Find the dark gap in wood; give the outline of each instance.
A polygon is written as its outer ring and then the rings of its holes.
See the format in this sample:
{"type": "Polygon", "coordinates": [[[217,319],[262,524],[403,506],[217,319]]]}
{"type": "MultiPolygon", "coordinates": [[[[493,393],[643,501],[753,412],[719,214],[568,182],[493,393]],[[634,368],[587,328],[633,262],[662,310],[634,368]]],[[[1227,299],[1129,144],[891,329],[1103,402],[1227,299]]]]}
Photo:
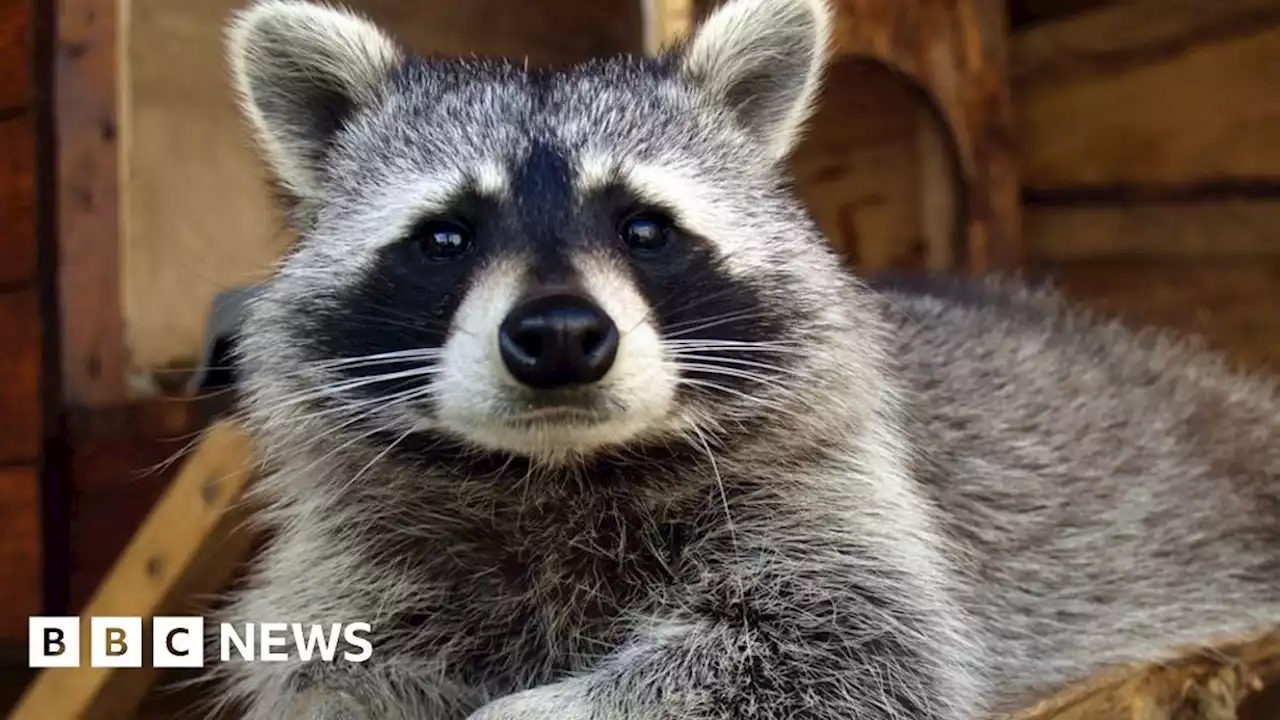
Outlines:
{"type": "Polygon", "coordinates": [[[0,471],[27,470],[39,464],[40,458],[37,456],[24,457],[20,456],[18,457],[10,457],[0,462],[0,471]]]}
{"type": "Polygon", "coordinates": [[[1024,187],[1021,192],[1023,204],[1030,206],[1122,206],[1159,203],[1234,200],[1280,200],[1280,178],[1225,178],[1183,183],[1161,184],[1104,184],[1084,186],[1045,188],[1024,187]]]}
{"type": "Polygon", "coordinates": [[[21,106],[16,106],[0,108],[0,122],[4,122],[24,117],[28,112],[29,108],[25,105],[21,106]]]}
{"type": "Polygon", "coordinates": [[[1011,27],[1016,31],[1044,24],[1077,15],[1107,3],[1110,0],[1013,0],[1009,4],[1009,14],[1011,27]]]}
{"type": "Polygon", "coordinates": [[[12,292],[20,292],[32,289],[33,284],[33,280],[15,280],[17,281],[0,282],[0,294],[6,294],[12,292]]]}
{"type": "Polygon", "coordinates": [[[42,554],[41,594],[44,613],[54,615],[68,614],[71,569],[70,494],[69,474],[71,450],[62,417],[61,333],[62,319],[59,307],[58,274],[58,230],[57,133],[55,123],[55,63],[57,20],[56,2],[34,2],[32,20],[32,109],[35,119],[35,215],[37,254],[38,299],[42,317],[42,343],[41,388],[43,411],[42,461],[38,471],[42,554]]]}

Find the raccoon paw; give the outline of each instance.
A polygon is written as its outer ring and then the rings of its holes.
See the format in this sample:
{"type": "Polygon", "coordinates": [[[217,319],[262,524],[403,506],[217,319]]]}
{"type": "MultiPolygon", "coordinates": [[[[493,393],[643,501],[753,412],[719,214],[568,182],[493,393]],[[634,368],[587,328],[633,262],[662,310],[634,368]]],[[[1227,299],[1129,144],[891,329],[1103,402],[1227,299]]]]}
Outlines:
{"type": "Polygon", "coordinates": [[[532,689],[499,698],[484,705],[469,716],[467,720],[608,720],[608,716],[593,707],[570,681],[566,681],[532,689]]]}
{"type": "Polygon", "coordinates": [[[287,714],[287,720],[375,720],[355,698],[341,691],[315,689],[306,691],[293,701],[287,714]]]}

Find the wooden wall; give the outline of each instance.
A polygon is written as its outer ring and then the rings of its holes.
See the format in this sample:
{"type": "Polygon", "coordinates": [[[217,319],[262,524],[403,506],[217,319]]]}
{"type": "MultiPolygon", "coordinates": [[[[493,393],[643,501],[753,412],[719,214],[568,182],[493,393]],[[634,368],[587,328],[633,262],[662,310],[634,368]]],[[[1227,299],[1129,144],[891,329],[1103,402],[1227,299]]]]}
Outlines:
{"type": "Polygon", "coordinates": [[[33,82],[34,4],[25,0],[0,0],[0,121],[0,644],[25,644],[27,616],[41,612],[41,570],[40,479],[44,432],[42,367],[45,361],[42,320],[45,296],[37,240],[37,164],[36,141],[39,116],[33,82]]]}
{"type": "Polygon", "coordinates": [[[1012,57],[1025,201],[1026,240],[1033,263],[1053,274],[1068,292],[1089,303],[1139,320],[1197,331],[1247,364],[1280,370],[1280,91],[1280,0],[1116,0],[1064,19],[1041,22],[1014,35],[1012,57]]]}

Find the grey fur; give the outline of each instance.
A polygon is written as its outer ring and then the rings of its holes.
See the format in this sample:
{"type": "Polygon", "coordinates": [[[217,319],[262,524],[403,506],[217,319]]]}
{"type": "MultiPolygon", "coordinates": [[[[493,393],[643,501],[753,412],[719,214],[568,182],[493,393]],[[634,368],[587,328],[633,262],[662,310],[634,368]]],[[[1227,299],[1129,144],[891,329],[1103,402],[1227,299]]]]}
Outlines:
{"type": "MultiPolygon", "coordinates": [[[[1117,661],[1156,658],[1182,644],[1280,621],[1280,401],[1271,382],[1231,373],[1212,355],[1067,310],[1057,297],[1007,284],[872,289],[846,273],[787,187],[776,157],[790,150],[810,99],[803,91],[744,115],[722,80],[681,66],[681,50],[664,60],[613,59],[552,75],[483,62],[417,66],[375,82],[361,74],[354,114],[314,146],[272,144],[272,137],[304,138],[314,107],[263,113],[253,91],[243,94],[269,160],[291,192],[292,220],[304,238],[254,305],[241,344],[247,419],[269,469],[261,487],[274,540],[226,616],[237,621],[373,622],[374,655],[367,663],[229,664],[217,666],[228,700],[246,706],[253,720],[283,717],[472,720],[964,719],[1006,709],[1117,661]],[[663,421],[570,451],[537,434],[523,471],[483,464],[509,438],[449,419],[451,392],[487,410],[502,397],[502,380],[449,370],[454,345],[466,343],[482,313],[463,304],[428,382],[433,406],[382,397],[371,408],[314,352],[317,318],[351,311],[342,298],[370,270],[380,250],[470,179],[499,201],[512,192],[506,161],[545,141],[567,149],[579,179],[622,176],[642,191],[673,196],[680,221],[694,227],[718,252],[720,273],[748,281],[802,351],[749,395],[674,397],[663,421]],[[395,447],[419,430],[464,440],[456,459],[395,447]]],[[[738,18],[692,41],[712,56],[733,47],[761,58],[790,57],[762,87],[812,88],[828,23],[819,0],[735,0],[738,18]],[[767,34],[779,43],[773,52],[732,33],[767,34]]],[[[254,30],[279,13],[305,19],[306,35],[325,51],[356,52],[353,63],[310,63],[320,77],[359,64],[368,46],[390,55],[374,27],[288,0],[260,3],[241,17],[231,38],[239,86],[265,88],[277,99],[290,85],[261,84],[291,51],[303,66],[316,44],[257,43],[254,30]],[[324,26],[335,21],[369,42],[326,44],[324,26]]],[[[518,275],[517,252],[480,270],[468,292],[498,300],[518,275]]],[[[626,281],[599,284],[599,294],[635,294],[626,281]]],[[[593,258],[588,282],[615,271],[593,258]]]]}

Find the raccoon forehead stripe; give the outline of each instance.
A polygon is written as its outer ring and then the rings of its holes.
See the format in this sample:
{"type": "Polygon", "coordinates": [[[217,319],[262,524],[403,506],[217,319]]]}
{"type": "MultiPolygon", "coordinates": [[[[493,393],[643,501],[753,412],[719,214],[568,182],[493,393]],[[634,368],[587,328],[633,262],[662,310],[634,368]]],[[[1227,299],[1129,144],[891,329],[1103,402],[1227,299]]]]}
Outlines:
{"type": "Polygon", "coordinates": [[[622,185],[641,200],[669,213],[674,221],[686,230],[709,241],[718,251],[721,256],[731,260],[723,267],[733,275],[747,275],[769,265],[770,242],[756,242],[761,238],[744,236],[753,223],[748,210],[739,203],[727,203],[716,189],[685,167],[673,164],[607,162],[601,158],[579,164],[591,173],[578,178],[579,192],[584,193],[614,185],[622,185]],[[595,183],[594,187],[587,186],[588,181],[595,183]]]}
{"type": "Polygon", "coordinates": [[[620,183],[644,201],[667,210],[679,224],[698,234],[713,238],[715,229],[722,225],[724,219],[712,199],[710,189],[686,169],[676,165],[666,165],[637,162],[627,162],[599,155],[580,158],[577,164],[576,190],[582,196],[620,183]]]}
{"type": "Polygon", "coordinates": [[[409,176],[386,181],[369,191],[372,201],[367,205],[374,211],[360,219],[371,231],[362,236],[380,245],[396,242],[422,218],[449,212],[460,197],[467,193],[473,193],[497,199],[505,197],[509,192],[509,180],[505,169],[496,163],[476,163],[466,171],[457,169],[425,175],[409,176]]]}

